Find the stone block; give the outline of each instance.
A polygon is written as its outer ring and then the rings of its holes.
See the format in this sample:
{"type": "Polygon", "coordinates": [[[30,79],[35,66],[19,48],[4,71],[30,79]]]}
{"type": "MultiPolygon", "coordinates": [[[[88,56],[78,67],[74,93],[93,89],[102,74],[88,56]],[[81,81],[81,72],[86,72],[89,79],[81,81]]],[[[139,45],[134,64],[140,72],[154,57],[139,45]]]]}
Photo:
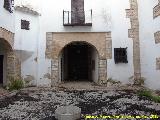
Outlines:
{"type": "Polygon", "coordinates": [[[131,38],[132,38],[133,42],[133,59],[134,71],[134,75],[135,77],[141,74],[140,58],[140,50],[139,35],[139,27],[138,12],[138,5],[137,0],[130,0],[130,9],[128,9],[126,10],[127,16],[128,17],[130,18],[131,24],[131,29],[128,30],[128,37],[131,38]],[[135,74],[138,73],[140,74],[135,74]]]}
{"type": "Polygon", "coordinates": [[[160,58],[156,58],[156,70],[160,70],[160,58]]]}
{"type": "Polygon", "coordinates": [[[154,33],[155,42],[156,44],[160,43],[160,31],[156,31],[158,32],[154,33]]]}
{"type": "Polygon", "coordinates": [[[14,42],[14,33],[11,32],[1,27],[0,28],[0,38],[2,38],[6,40],[10,45],[12,48],[13,50],[14,42]]]}
{"type": "Polygon", "coordinates": [[[131,28],[133,29],[129,29],[128,32],[128,36],[129,38],[133,38],[137,37],[139,31],[137,29],[131,28]]]}
{"type": "Polygon", "coordinates": [[[111,32],[107,32],[106,34],[106,38],[111,38],[111,32]]]}
{"type": "Polygon", "coordinates": [[[153,18],[155,18],[159,16],[160,16],[160,3],[154,7],[153,10],[153,18]]]}
{"type": "Polygon", "coordinates": [[[126,17],[129,18],[135,18],[136,15],[137,17],[137,11],[134,9],[126,9],[126,17]]]}

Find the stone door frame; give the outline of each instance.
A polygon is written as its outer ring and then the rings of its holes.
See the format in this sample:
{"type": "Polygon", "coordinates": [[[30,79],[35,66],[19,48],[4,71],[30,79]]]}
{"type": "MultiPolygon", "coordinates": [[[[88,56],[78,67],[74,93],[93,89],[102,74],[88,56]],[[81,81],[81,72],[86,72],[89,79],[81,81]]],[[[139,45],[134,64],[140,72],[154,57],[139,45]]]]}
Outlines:
{"type": "MultiPolygon", "coordinates": [[[[82,43],[91,47],[91,50],[92,48],[95,52],[96,50],[96,55],[98,58],[97,62],[98,66],[97,67],[95,66],[97,68],[94,68],[98,71],[94,73],[98,74],[98,79],[93,80],[92,78],[92,82],[98,83],[99,77],[99,65],[100,59],[98,51],[96,48],[96,47],[89,43],[85,41],[73,41],[69,43],[64,46],[60,52],[58,56],[58,79],[60,84],[62,81],[62,77],[61,66],[62,68],[61,63],[62,54],[64,51],[63,50],[69,45],[76,43],[82,43]]],[[[90,76],[91,79],[93,76],[90,76]]],[[[92,73],[90,74],[94,75],[92,73]]],[[[94,77],[96,78],[95,75],[94,77]]],[[[93,71],[89,71],[91,72],[93,71]]]]}
{"type": "Polygon", "coordinates": [[[47,59],[51,59],[51,82],[52,86],[53,86],[57,85],[62,82],[59,79],[59,55],[62,50],[64,47],[65,46],[71,42],[77,41],[79,42],[84,41],[92,45],[97,49],[99,56],[99,75],[98,85],[107,81],[107,59],[111,59],[112,55],[112,47],[111,32],[56,32],[58,33],[52,32],[48,32],[46,35],[46,48],[45,55],[47,59]]]}
{"type": "Polygon", "coordinates": [[[4,55],[4,61],[5,59],[4,66],[4,76],[3,85],[7,85],[9,83],[10,79],[19,79],[21,76],[21,64],[18,58],[15,53],[14,48],[14,33],[13,33],[9,31],[4,28],[0,27],[0,36],[1,40],[0,38],[1,42],[4,44],[6,51],[5,49],[3,53],[0,53],[4,55]]]}

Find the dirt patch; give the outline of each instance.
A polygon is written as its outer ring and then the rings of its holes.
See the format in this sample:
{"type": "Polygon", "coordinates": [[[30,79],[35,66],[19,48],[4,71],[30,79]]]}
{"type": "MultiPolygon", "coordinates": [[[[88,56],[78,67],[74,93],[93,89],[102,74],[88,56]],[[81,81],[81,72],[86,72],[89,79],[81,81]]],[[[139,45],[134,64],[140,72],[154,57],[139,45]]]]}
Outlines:
{"type": "Polygon", "coordinates": [[[35,101],[38,102],[38,99],[36,99],[31,97],[26,93],[17,93],[17,94],[10,97],[6,97],[6,98],[0,100],[0,108],[2,108],[6,107],[11,104],[11,105],[15,103],[13,102],[20,101],[29,101],[27,102],[31,101],[35,101]]]}

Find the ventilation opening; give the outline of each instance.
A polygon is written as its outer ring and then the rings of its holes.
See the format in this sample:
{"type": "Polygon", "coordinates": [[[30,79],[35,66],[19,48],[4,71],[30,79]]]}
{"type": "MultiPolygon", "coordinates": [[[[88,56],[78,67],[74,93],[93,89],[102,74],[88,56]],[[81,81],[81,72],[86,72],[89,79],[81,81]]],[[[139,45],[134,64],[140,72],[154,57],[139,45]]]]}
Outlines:
{"type": "Polygon", "coordinates": [[[98,80],[98,55],[96,49],[90,45],[86,43],[80,42],[75,42],[68,45],[62,50],[60,63],[61,69],[60,74],[61,72],[61,81],[94,81],[98,80]]]}

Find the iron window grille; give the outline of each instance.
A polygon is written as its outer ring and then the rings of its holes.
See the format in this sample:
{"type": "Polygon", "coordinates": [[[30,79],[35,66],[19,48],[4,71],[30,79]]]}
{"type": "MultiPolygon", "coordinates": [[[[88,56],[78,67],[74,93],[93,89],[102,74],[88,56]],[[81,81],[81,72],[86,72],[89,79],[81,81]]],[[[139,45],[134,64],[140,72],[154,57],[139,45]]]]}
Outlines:
{"type": "Polygon", "coordinates": [[[128,63],[127,56],[127,48],[114,48],[114,56],[115,64],[122,63],[128,63]]]}
{"type": "Polygon", "coordinates": [[[29,30],[30,28],[30,22],[25,20],[21,20],[21,29],[29,30]]]}
{"type": "Polygon", "coordinates": [[[4,8],[11,13],[13,13],[14,4],[14,0],[4,0],[4,8]]]}

